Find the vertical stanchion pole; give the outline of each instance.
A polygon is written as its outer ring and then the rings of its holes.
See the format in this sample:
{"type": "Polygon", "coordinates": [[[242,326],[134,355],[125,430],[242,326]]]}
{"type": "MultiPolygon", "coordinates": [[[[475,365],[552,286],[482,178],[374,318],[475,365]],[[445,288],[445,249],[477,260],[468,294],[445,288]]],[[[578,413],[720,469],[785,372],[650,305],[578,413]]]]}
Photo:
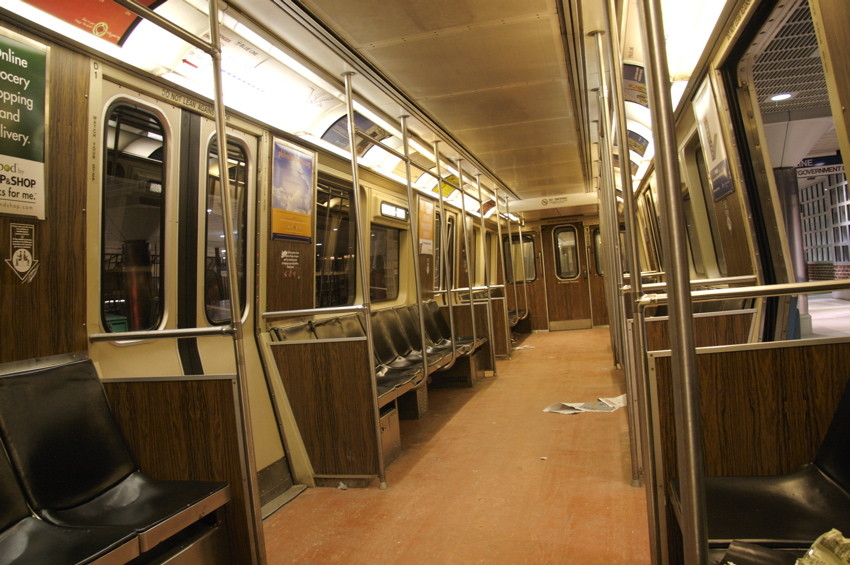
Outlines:
{"type": "Polygon", "coordinates": [[[677,456],[680,491],[683,545],[687,563],[705,564],[708,558],[707,533],[704,501],[703,470],[699,402],[699,386],[694,347],[686,230],[684,225],[675,133],[664,34],[659,0],[640,0],[648,75],[648,87],[655,145],[656,171],[662,208],[667,219],[664,242],[668,291],[670,299],[670,334],[673,370],[673,393],[675,409],[677,456]]]}
{"type": "MultiPolygon", "coordinates": [[[[508,241],[509,252],[513,291],[515,311],[518,319],[519,319],[519,307],[517,285],[517,271],[515,263],[515,258],[513,242],[513,237],[511,229],[511,223],[509,207],[509,203],[506,198],[505,207],[505,213],[507,221],[508,241]]],[[[505,270],[506,280],[507,284],[507,273],[505,270]]],[[[520,247],[522,242],[520,240],[520,247]]]]}
{"type": "MultiPolygon", "coordinates": [[[[523,238],[522,225],[523,223],[521,218],[518,222],[518,234],[520,245],[520,255],[523,273],[523,285],[524,307],[525,317],[530,315],[528,304],[528,277],[524,243],[523,238]]],[[[532,257],[532,264],[534,264],[535,257],[532,257]]]]}
{"type": "Polygon", "coordinates": [[[480,177],[480,173],[476,175],[476,184],[480,206],[479,211],[480,225],[482,241],[483,266],[484,284],[486,288],[486,292],[488,336],[491,364],[494,376],[496,375],[495,347],[495,334],[493,322],[492,301],[492,294],[490,272],[490,251],[487,241],[487,236],[483,208],[484,201],[483,201],[480,177]]]}
{"type": "MultiPolygon", "coordinates": [[[[246,479],[246,498],[249,502],[247,515],[251,523],[251,533],[249,540],[252,557],[255,563],[265,563],[265,550],[259,493],[257,482],[249,399],[242,319],[242,311],[237,273],[234,268],[238,263],[237,249],[235,244],[232,202],[232,192],[227,163],[228,145],[227,141],[225,108],[223,98],[220,34],[217,2],[209,0],[209,24],[212,48],[210,52],[213,70],[216,137],[218,145],[218,159],[222,192],[222,210],[227,258],[228,283],[231,323],[233,330],[233,342],[236,365],[237,393],[239,398],[242,427],[245,435],[241,442],[246,467],[249,475],[246,479]]],[[[239,234],[244,238],[249,234],[239,234]]]]}
{"type": "MultiPolygon", "coordinates": [[[[602,31],[590,33],[596,37],[600,80],[599,101],[602,136],[599,146],[607,152],[607,158],[602,159],[600,171],[608,185],[607,190],[602,190],[605,197],[602,201],[609,219],[605,228],[605,238],[609,243],[606,247],[608,256],[606,281],[609,294],[609,315],[616,361],[621,364],[623,360],[625,316],[618,298],[620,286],[616,281],[622,277],[619,254],[619,222],[616,201],[616,186],[613,174],[613,141],[610,136],[612,130],[609,112],[609,102],[607,80],[608,73],[605,63],[605,52],[602,45],[602,31]]],[[[628,155],[619,154],[621,169],[628,166],[628,155]]]]}
{"type": "Polygon", "coordinates": [[[464,242],[466,263],[467,283],[469,294],[470,313],[472,332],[472,339],[473,349],[477,338],[477,332],[474,303],[472,288],[473,284],[474,270],[474,254],[475,250],[471,248],[467,225],[467,217],[465,201],[466,199],[466,194],[463,188],[464,182],[462,167],[463,159],[457,160],[459,190],[461,194],[462,228],[462,234],[464,242]]]}
{"type": "MultiPolygon", "coordinates": [[[[650,526],[650,547],[652,562],[658,562],[661,542],[661,526],[659,522],[659,496],[656,473],[654,441],[646,361],[646,345],[644,311],[636,303],[643,294],[639,250],[639,235],[633,185],[628,169],[621,167],[621,177],[624,199],[624,218],[627,237],[626,246],[630,276],[631,308],[633,323],[633,341],[629,351],[633,352],[635,376],[626,382],[634,381],[637,385],[629,404],[630,415],[634,420],[633,430],[637,432],[632,441],[641,443],[632,452],[634,458],[642,463],[644,482],[648,494],[647,499],[648,522],[650,526]]],[[[622,69],[622,56],[615,0],[607,0],[609,41],[612,55],[614,98],[617,104],[618,125],[618,143],[623,154],[628,149],[628,139],[622,69]]]]}
{"type": "Polygon", "coordinates": [[[424,316],[422,300],[421,273],[419,258],[419,217],[413,190],[409,148],[409,134],[407,122],[408,116],[404,115],[400,117],[402,132],[406,179],[408,204],[410,212],[411,245],[416,298],[419,315],[419,320],[423,369],[423,378],[427,380],[428,374],[427,344],[424,321],[424,316]]]}
{"type": "Polygon", "coordinates": [[[371,299],[369,289],[368,271],[366,266],[369,256],[366,252],[365,237],[362,220],[363,210],[361,205],[358,162],[356,149],[357,145],[357,136],[355,127],[352,80],[354,73],[349,72],[344,74],[347,111],[347,121],[351,156],[352,178],[355,208],[355,221],[359,259],[358,263],[362,303],[365,317],[364,323],[367,340],[368,355],[371,374],[371,388],[373,399],[373,413],[377,447],[378,478],[381,490],[387,487],[385,472],[384,457],[380,441],[381,433],[377,386],[375,371],[375,363],[371,322],[371,299]]]}
{"type": "MultiPolygon", "coordinates": [[[[501,301],[503,305],[503,314],[505,325],[505,333],[507,353],[506,354],[509,360],[512,356],[511,329],[508,307],[507,266],[504,245],[501,228],[502,219],[499,204],[499,191],[497,187],[494,191],[495,211],[497,230],[497,250],[499,254],[499,261],[502,267],[503,279],[503,300],[501,301]]],[[[509,241],[508,248],[512,251],[509,234],[509,241]]],[[[508,219],[508,226],[510,220],[508,219]]]]}
{"type": "MultiPolygon", "coordinates": [[[[446,286],[445,291],[445,298],[448,309],[451,334],[451,338],[453,358],[457,358],[457,353],[456,334],[453,309],[454,275],[454,264],[449,269],[450,258],[448,254],[448,249],[450,244],[445,236],[443,239],[442,254],[445,258],[444,267],[442,271],[446,286]]],[[[448,234],[448,218],[445,212],[442,175],[439,151],[439,141],[434,141],[434,154],[438,184],[438,190],[441,216],[442,220],[441,225],[441,230],[444,234],[448,234]]]]}

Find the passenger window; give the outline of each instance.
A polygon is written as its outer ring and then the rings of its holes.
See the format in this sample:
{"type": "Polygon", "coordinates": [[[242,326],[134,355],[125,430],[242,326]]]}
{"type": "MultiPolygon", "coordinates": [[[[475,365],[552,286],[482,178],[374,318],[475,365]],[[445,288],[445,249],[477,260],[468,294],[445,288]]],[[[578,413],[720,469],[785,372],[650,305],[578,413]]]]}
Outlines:
{"type": "Polygon", "coordinates": [[[448,242],[448,246],[446,251],[448,264],[444,270],[443,265],[442,249],[443,245],[441,226],[441,216],[438,212],[435,216],[435,247],[434,288],[437,290],[445,290],[448,285],[445,283],[452,280],[453,273],[454,251],[454,217],[448,216],[447,233],[446,238],[448,242]]]}
{"type": "Polygon", "coordinates": [[[149,330],[157,327],[162,320],[163,308],[162,238],[164,221],[165,165],[163,160],[166,138],[163,125],[159,118],[147,110],[119,102],[108,111],[104,133],[104,162],[101,276],[101,315],[104,328],[110,332],[149,330]]]}
{"type": "Polygon", "coordinates": [[[504,248],[506,267],[506,280],[510,283],[518,282],[522,283],[536,281],[536,276],[534,240],[530,235],[522,235],[522,243],[520,243],[520,236],[515,234],[512,238],[504,237],[504,248]],[[514,273],[515,267],[517,274],[514,278],[514,273]]]}
{"type": "Polygon", "coordinates": [[[371,229],[370,246],[370,300],[375,301],[385,301],[397,299],[399,292],[400,273],[399,266],[399,243],[401,230],[373,224],[371,229]]]}
{"type": "MultiPolygon", "coordinates": [[[[217,140],[213,139],[208,150],[208,166],[206,212],[206,250],[204,268],[204,292],[205,310],[208,321],[212,324],[223,324],[231,321],[229,286],[229,258],[226,252],[223,210],[222,203],[223,189],[219,172],[219,157],[217,140]]],[[[231,202],[234,226],[234,236],[237,254],[234,268],[238,281],[240,303],[243,311],[245,306],[246,286],[247,202],[248,198],[248,167],[246,151],[242,146],[229,140],[227,157],[228,175],[231,191],[231,202]]]]}
{"type": "Polygon", "coordinates": [[[553,236],[555,245],[555,254],[556,276],[560,279],[564,280],[575,279],[580,275],[577,233],[575,227],[571,226],[557,227],[553,232],[553,236]]]}
{"type": "Polygon", "coordinates": [[[352,220],[353,204],[353,192],[351,188],[330,183],[323,179],[319,179],[317,191],[316,210],[316,307],[327,307],[353,305],[356,287],[355,264],[356,253],[355,249],[356,241],[355,224],[352,220]]]}
{"type": "Polygon", "coordinates": [[[596,272],[599,276],[605,276],[604,261],[602,260],[603,246],[602,238],[600,228],[596,227],[593,231],[593,241],[594,257],[596,272]]]}

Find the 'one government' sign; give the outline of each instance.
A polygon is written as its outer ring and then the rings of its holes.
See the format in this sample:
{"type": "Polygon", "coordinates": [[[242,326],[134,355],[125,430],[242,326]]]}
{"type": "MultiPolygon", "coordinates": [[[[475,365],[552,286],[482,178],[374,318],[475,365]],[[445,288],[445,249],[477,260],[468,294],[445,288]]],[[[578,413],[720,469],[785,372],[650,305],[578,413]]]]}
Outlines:
{"type": "Polygon", "coordinates": [[[45,219],[45,171],[44,162],[45,144],[47,47],[0,29],[0,214],[7,214],[45,219]]]}
{"type": "Polygon", "coordinates": [[[802,160],[797,166],[797,178],[803,178],[812,177],[835,174],[845,174],[844,166],[840,155],[830,155],[828,156],[809,158],[802,160]]]}

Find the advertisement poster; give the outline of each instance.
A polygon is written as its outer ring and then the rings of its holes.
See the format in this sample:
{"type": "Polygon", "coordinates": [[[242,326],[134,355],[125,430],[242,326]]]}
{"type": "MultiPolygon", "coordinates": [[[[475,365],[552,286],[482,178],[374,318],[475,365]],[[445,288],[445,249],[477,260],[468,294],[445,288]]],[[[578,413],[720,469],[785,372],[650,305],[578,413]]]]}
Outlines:
{"type": "Polygon", "coordinates": [[[314,188],[316,181],[316,156],[314,152],[296,146],[275,138],[273,145],[272,180],[272,232],[275,239],[283,238],[308,242],[312,241],[312,223],[314,208],[314,188]]]}
{"type": "Polygon", "coordinates": [[[709,173],[714,201],[717,201],[734,191],[729,165],[723,142],[720,121],[712,94],[710,82],[706,79],[693,101],[694,111],[697,121],[699,135],[707,168],[709,173]]]}
{"type": "Polygon", "coordinates": [[[648,108],[648,98],[646,82],[646,76],[644,68],[637,65],[623,64],[623,94],[626,101],[635,103],[648,108]]]}
{"type": "MultiPolygon", "coordinates": [[[[85,30],[114,44],[120,44],[126,33],[138,18],[134,13],[114,2],[99,0],[65,0],[61,2],[54,0],[27,0],[28,3],[62,20],[85,30]]],[[[149,7],[154,7],[161,0],[140,0],[140,4],[149,7]]]]}
{"type": "Polygon", "coordinates": [[[45,219],[45,170],[44,161],[45,149],[47,46],[13,35],[0,34],[0,213],[45,219]]]}
{"type": "Polygon", "coordinates": [[[419,240],[419,254],[433,254],[434,228],[434,217],[435,207],[433,201],[423,198],[419,200],[419,216],[418,220],[419,240]]]}

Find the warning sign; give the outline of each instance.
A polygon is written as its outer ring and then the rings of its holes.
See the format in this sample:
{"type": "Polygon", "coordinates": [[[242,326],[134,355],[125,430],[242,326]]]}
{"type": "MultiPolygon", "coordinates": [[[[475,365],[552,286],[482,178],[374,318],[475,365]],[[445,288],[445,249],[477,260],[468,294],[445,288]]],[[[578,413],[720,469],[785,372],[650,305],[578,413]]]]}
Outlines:
{"type": "Polygon", "coordinates": [[[35,257],[35,225],[27,224],[12,223],[10,226],[10,252],[9,259],[5,260],[7,264],[19,278],[22,283],[30,283],[34,278],[38,270],[39,261],[35,257]]]}

